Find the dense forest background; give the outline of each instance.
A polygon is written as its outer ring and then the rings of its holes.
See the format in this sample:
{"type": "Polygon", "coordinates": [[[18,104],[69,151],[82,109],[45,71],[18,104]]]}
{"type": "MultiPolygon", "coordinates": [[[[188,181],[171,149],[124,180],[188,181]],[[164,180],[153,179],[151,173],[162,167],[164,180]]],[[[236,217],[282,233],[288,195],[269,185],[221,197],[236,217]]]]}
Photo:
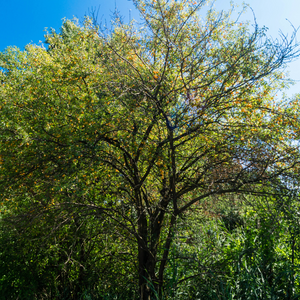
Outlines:
{"type": "Polygon", "coordinates": [[[299,46],[296,41],[296,30],[290,37],[283,35],[281,41],[268,38],[265,28],[231,19],[231,12],[217,12],[206,7],[207,1],[134,0],[142,21],[126,24],[116,11],[110,27],[99,27],[95,15],[86,18],[82,25],[75,20],[64,20],[59,34],[53,30],[45,36],[47,47],[28,45],[24,52],[11,46],[0,54],[0,186],[1,208],[0,231],[0,299],[233,299],[298,299],[300,295],[299,268],[299,116],[299,95],[289,98],[283,93],[292,82],[284,76],[285,66],[299,56],[299,46]],[[202,8],[207,12],[204,18],[202,8]]]}
{"type": "MultiPolygon", "coordinates": [[[[265,198],[263,204],[255,198],[234,197],[214,199],[199,206],[194,214],[188,213],[178,222],[166,273],[164,299],[298,299],[299,295],[299,218],[297,199],[291,195],[281,199],[265,198]],[[251,205],[244,205],[245,201],[250,201],[251,205]]],[[[29,231],[25,234],[3,224],[1,230],[1,299],[139,299],[137,265],[135,244],[129,241],[124,233],[108,231],[110,220],[100,220],[82,215],[76,218],[78,224],[70,223],[49,236],[44,233],[52,229],[54,217],[35,225],[37,232],[29,231]]],[[[152,299],[160,299],[157,294],[152,299]]]]}

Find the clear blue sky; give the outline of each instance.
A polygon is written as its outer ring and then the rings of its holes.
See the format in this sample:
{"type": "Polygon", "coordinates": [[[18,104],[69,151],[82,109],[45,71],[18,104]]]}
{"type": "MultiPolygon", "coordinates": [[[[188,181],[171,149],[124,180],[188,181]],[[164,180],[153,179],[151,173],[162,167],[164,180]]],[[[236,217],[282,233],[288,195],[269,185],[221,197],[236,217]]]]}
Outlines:
{"type": "MultiPolygon", "coordinates": [[[[13,0],[2,0],[0,8],[0,51],[3,51],[7,46],[16,45],[22,50],[26,44],[31,43],[37,44],[45,39],[43,38],[45,27],[59,29],[64,17],[69,18],[75,17],[82,19],[91,9],[100,7],[99,14],[99,19],[110,21],[110,17],[116,6],[128,21],[129,11],[131,8],[131,14],[133,18],[137,18],[132,2],[127,0],[13,0]]],[[[300,26],[300,0],[245,0],[252,8],[255,14],[257,22],[260,26],[267,26],[269,29],[268,33],[274,38],[278,37],[279,30],[286,34],[292,34],[292,28],[287,19],[297,28],[300,26]]],[[[299,81],[297,85],[291,88],[289,94],[300,92],[300,59],[291,64],[288,69],[290,72],[290,77],[299,81]]],[[[216,9],[228,9],[230,0],[216,0],[215,5],[216,9]]],[[[250,12],[242,16],[243,20],[248,19],[253,22],[253,16],[250,12]]],[[[243,0],[235,0],[234,2],[242,7],[243,0]]],[[[300,32],[298,38],[300,42],[300,32]]]]}

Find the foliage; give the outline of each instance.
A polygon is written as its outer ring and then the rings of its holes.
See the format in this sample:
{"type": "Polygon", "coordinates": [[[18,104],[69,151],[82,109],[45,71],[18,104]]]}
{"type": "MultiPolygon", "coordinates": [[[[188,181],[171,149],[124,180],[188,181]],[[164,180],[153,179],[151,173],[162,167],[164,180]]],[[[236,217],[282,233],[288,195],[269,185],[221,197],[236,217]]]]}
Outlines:
{"type": "MultiPolygon", "coordinates": [[[[61,287],[67,287],[76,299],[85,290],[97,290],[110,298],[112,287],[121,282],[118,292],[130,282],[138,286],[141,299],[166,296],[170,288],[174,293],[176,278],[183,278],[183,269],[176,270],[178,258],[183,266],[189,263],[181,258],[182,254],[189,256],[193,251],[185,241],[183,249],[174,247],[179,232],[191,226],[198,205],[202,205],[221,195],[270,194],[270,186],[281,181],[292,182],[297,180],[299,155],[297,140],[299,132],[297,109],[299,105],[299,98],[276,100],[276,91],[287,86],[282,73],[285,64],[298,56],[295,33],[290,40],[273,41],[255,24],[253,31],[245,24],[232,21],[229,13],[218,13],[210,8],[204,22],[199,12],[207,1],[149,1],[135,0],[144,23],[140,28],[136,23],[123,24],[117,15],[111,31],[97,28],[89,18],[81,27],[74,21],[65,20],[59,34],[52,30],[46,37],[48,47],[28,45],[24,52],[12,47],[0,54],[1,77],[0,190],[4,215],[13,225],[12,237],[17,232],[37,240],[44,240],[47,251],[35,270],[43,270],[51,251],[55,247],[56,264],[65,265],[57,271],[51,271],[49,277],[60,274],[61,285],[55,288],[62,295],[61,287]],[[62,273],[67,274],[65,282],[62,273]]],[[[217,274],[227,263],[222,257],[226,238],[224,233],[214,236],[210,234],[197,241],[197,263],[201,265],[211,260],[206,274],[217,274]]],[[[256,262],[267,262],[262,271],[264,281],[274,260],[267,260],[275,255],[274,241],[269,239],[269,244],[262,244],[259,252],[263,259],[256,262]]],[[[222,216],[229,233],[242,225],[238,212],[222,216]]],[[[207,285],[207,276],[196,276],[196,265],[190,268],[186,275],[199,278],[207,285]]],[[[257,237],[264,241],[269,222],[264,224],[257,237]]],[[[254,244],[250,234],[244,240],[254,244]]],[[[231,290],[233,285],[224,286],[226,292],[231,290]]],[[[277,189],[271,189],[271,194],[278,194],[277,189]]],[[[6,258],[9,264],[15,258],[6,258]]],[[[196,225],[202,221],[195,218],[196,225]]]]}

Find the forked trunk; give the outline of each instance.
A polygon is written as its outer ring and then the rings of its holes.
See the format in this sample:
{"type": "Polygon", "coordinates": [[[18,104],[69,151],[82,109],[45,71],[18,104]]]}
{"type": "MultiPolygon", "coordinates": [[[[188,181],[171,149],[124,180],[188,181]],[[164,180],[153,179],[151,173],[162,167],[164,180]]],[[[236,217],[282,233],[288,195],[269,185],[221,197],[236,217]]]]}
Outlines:
{"type": "Polygon", "coordinates": [[[149,227],[147,227],[147,220],[144,214],[139,218],[139,243],[138,247],[139,269],[139,278],[140,300],[145,300],[156,299],[155,296],[161,297],[163,289],[164,271],[167,264],[168,256],[172,241],[174,225],[176,221],[176,216],[174,215],[171,217],[168,236],[165,243],[163,255],[158,268],[158,274],[156,274],[157,253],[157,249],[161,232],[161,224],[165,213],[163,212],[158,214],[153,223],[151,229],[151,234],[149,231],[149,227]],[[147,239],[150,238],[150,241],[147,239]]]}
{"type": "MultiPolygon", "coordinates": [[[[139,234],[138,249],[139,271],[139,282],[140,296],[140,300],[148,300],[152,299],[155,294],[158,288],[157,281],[155,274],[156,257],[157,249],[151,249],[151,243],[148,242],[148,229],[146,216],[142,213],[139,219],[139,234]]],[[[155,236],[159,237],[159,233],[155,236]]]]}
{"type": "Polygon", "coordinates": [[[149,253],[150,252],[139,247],[139,280],[140,296],[140,300],[148,300],[153,299],[153,296],[158,293],[158,286],[157,281],[155,275],[155,258],[149,253]]]}

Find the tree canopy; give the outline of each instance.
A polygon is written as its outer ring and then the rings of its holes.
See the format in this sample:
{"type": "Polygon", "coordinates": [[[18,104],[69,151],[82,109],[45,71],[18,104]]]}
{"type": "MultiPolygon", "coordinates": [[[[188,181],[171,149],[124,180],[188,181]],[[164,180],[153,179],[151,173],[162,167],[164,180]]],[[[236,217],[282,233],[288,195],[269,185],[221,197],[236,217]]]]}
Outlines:
{"type": "Polygon", "coordinates": [[[295,42],[295,34],[275,41],[267,37],[266,29],[231,20],[230,13],[218,13],[211,8],[204,19],[201,10],[207,1],[134,0],[143,22],[124,24],[117,15],[110,30],[96,26],[88,17],[82,27],[75,21],[65,20],[59,33],[52,31],[46,35],[47,46],[28,45],[24,52],[12,47],[0,54],[0,92],[1,104],[0,155],[1,159],[0,186],[3,210],[10,210],[15,224],[30,226],[38,231],[38,223],[45,218],[45,226],[52,232],[64,224],[75,224],[78,220],[97,219],[92,230],[96,235],[111,231],[116,243],[126,242],[126,251],[132,255],[138,276],[141,299],[148,299],[155,290],[161,296],[165,286],[164,276],[177,223],[199,204],[213,196],[228,194],[268,194],[271,186],[282,180],[292,183],[298,175],[299,98],[279,100],[276,94],[287,86],[288,81],[284,79],[284,66],[298,56],[298,46],[295,42]]]}

